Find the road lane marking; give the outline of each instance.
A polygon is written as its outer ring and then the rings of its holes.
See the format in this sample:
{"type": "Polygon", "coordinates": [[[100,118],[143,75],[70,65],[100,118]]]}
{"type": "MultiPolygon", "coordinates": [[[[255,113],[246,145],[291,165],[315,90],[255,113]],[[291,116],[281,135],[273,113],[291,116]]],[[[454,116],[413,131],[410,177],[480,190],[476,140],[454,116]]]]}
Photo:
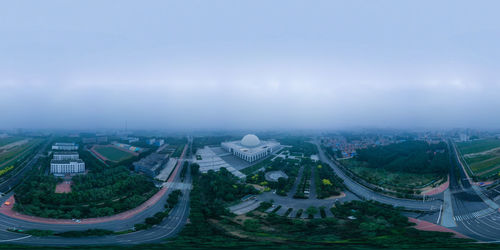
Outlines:
{"type": "Polygon", "coordinates": [[[20,240],[28,238],[32,236],[33,235],[29,235],[27,236],[26,236],[14,239],[2,240],[0,240],[0,242],[8,242],[20,240]]]}

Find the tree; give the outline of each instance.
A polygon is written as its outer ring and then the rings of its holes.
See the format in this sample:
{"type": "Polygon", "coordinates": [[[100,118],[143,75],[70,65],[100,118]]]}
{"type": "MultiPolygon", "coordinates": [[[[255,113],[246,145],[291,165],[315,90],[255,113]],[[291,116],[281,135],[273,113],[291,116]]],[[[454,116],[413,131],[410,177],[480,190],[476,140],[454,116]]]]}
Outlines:
{"type": "Polygon", "coordinates": [[[318,209],[316,207],[312,206],[311,206],[307,208],[305,212],[306,212],[306,215],[307,213],[309,217],[313,217],[314,215],[318,213],[318,209]]]}

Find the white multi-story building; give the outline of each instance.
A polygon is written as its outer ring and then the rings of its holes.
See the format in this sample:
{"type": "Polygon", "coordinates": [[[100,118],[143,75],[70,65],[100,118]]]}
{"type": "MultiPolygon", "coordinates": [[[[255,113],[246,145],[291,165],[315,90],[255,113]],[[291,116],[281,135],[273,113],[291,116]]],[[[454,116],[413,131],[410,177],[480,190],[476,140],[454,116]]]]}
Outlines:
{"type": "Polygon", "coordinates": [[[52,146],[52,150],[63,150],[67,151],[78,150],[79,146],[75,143],[56,143],[52,146]]]}
{"type": "Polygon", "coordinates": [[[225,142],[221,143],[221,147],[223,148],[232,154],[244,160],[249,162],[253,162],[263,158],[280,149],[281,147],[280,143],[275,141],[260,141],[258,137],[252,134],[247,134],[249,135],[244,136],[241,141],[237,141],[225,142]]]}
{"type": "Polygon", "coordinates": [[[81,173],[85,172],[85,164],[79,157],[78,152],[74,151],[58,151],[53,153],[53,158],[50,164],[50,172],[55,175],[61,175],[68,174],[81,173]]]}
{"type": "Polygon", "coordinates": [[[78,152],[74,151],[62,151],[60,152],[54,152],[53,157],[54,160],[77,160],[79,159],[79,155],[78,152]]]}
{"type": "Polygon", "coordinates": [[[51,173],[55,175],[59,175],[77,173],[81,173],[85,172],[85,164],[81,159],[73,160],[57,160],[53,159],[51,162],[51,173]]]}

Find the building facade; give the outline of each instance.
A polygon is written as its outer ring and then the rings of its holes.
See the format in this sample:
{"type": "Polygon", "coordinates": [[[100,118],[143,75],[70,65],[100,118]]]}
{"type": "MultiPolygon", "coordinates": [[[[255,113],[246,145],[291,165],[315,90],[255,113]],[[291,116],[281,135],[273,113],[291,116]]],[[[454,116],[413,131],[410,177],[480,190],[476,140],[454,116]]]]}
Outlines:
{"type": "MultiPolygon", "coordinates": [[[[57,151],[53,153],[53,158],[50,164],[50,170],[51,174],[58,175],[81,173],[85,172],[85,164],[79,157],[78,152],[74,151],[57,151]]],[[[65,147],[68,145],[63,145],[60,147],[65,147]]]]}
{"type": "Polygon", "coordinates": [[[225,142],[221,143],[221,147],[230,153],[248,162],[254,162],[266,157],[281,148],[280,142],[270,141],[261,141],[256,135],[250,134],[243,137],[241,141],[235,141],[225,142]]]}
{"type": "Polygon", "coordinates": [[[144,158],[139,161],[133,163],[134,169],[137,172],[141,172],[153,178],[158,175],[165,166],[165,164],[167,160],[167,155],[163,154],[155,153],[153,153],[148,156],[144,158]]]}
{"type": "Polygon", "coordinates": [[[60,175],[76,173],[81,173],[85,172],[85,164],[81,159],[73,160],[54,160],[54,158],[51,162],[51,173],[55,175],[60,175]]]}
{"type": "Polygon", "coordinates": [[[74,151],[62,151],[60,152],[54,152],[53,157],[54,160],[77,160],[79,159],[79,155],[78,152],[74,151]]]}
{"type": "Polygon", "coordinates": [[[78,150],[79,146],[75,143],[56,143],[52,146],[52,150],[60,150],[69,151],[78,150]]]}

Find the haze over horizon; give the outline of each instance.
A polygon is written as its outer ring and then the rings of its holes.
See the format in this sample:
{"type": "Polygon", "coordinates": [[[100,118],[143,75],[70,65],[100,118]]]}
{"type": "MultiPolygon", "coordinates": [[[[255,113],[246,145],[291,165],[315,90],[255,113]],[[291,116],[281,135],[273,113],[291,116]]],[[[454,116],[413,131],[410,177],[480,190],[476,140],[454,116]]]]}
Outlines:
{"type": "Polygon", "coordinates": [[[270,1],[98,1],[4,1],[0,10],[0,107],[1,113],[0,128],[63,128],[67,129],[122,128],[126,120],[130,129],[149,128],[195,129],[204,128],[240,129],[305,128],[319,129],[355,127],[454,127],[499,128],[500,86],[499,58],[500,30],[499,1],[470,1],[444,1],[270,1]]]}

